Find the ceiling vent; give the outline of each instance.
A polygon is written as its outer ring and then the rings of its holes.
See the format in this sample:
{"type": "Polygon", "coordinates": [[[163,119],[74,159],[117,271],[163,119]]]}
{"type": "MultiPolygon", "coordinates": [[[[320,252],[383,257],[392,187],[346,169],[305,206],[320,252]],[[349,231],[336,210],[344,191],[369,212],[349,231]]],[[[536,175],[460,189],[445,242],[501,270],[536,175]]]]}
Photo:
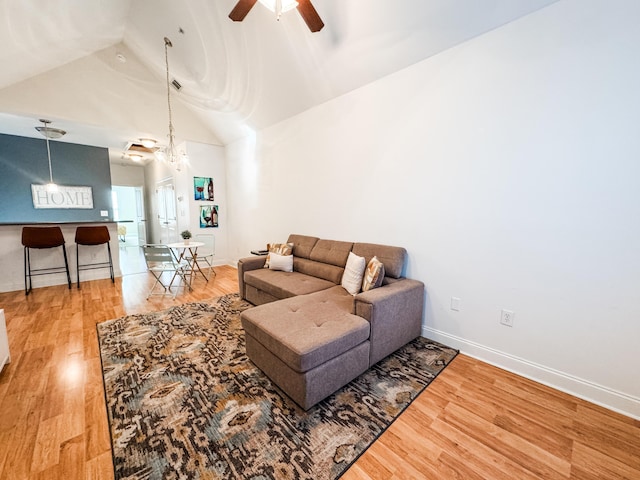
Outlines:
{"type": "Polygon", "coordinates": [[[156,147],[148,148],[139,143],[130,142],[125,149],[126,152],[145,153],[149,154],[153,154],[157,149],[156,147]]]}
{"type": "Polygon", "coordinates": [[[171,83],[175,88],[175,89],[179,91],[182,87],[180,83],[174,78],[171,83]]]}

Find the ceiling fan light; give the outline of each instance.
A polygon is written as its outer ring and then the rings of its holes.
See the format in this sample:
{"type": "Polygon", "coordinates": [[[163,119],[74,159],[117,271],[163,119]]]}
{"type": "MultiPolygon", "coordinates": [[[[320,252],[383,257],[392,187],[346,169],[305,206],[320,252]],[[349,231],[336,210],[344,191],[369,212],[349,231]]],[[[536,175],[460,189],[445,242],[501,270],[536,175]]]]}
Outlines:
{"type": "Polygon", "coordinates": [[[280,2],[280,13],[286,12],[298,6],[298,2],[294,0],[260,0],[258,1],[271,11],[275,13],[279,13],[278,10],[278,5],[280,2]]]}
{"type": "Polygon", "coordinates": [[[153,148],[156,144],[157,143],[156,140],[148,138],[139,138],[140,142],[145,148],[149,149],[153,148]]]}

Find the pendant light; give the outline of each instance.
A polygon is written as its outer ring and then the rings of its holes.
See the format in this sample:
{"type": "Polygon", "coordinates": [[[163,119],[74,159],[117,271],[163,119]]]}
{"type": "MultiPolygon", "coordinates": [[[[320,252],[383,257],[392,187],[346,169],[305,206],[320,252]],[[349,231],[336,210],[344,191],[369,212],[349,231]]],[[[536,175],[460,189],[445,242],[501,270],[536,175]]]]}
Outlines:
{"type": "Polygon", "coordinates": [[[182,151],[178,151],[175,145],[174,126],[173,128],[172,117],[170,89],[170,81],[168,55],[168,48],[172,46],[171,40],[164,36],[165,48],[166,80],[167,90],[167,99],[169,118],[169,141],[167,146],[160,147],[155,153],[156,158],[174,168],[178,171],[180,171],[183,164],[185,164],[188,160],[186,153],[182,151]]]}
{"type": "Polygon", "coordinates": [[[46,186],[46,190],[50,192],[55,192],[58,190],[58,186],[53,182],[51,158],[49,140],[52,139],[56,139],[60,138],[66,134],[66,131],[60,129],[48,127],[52,123],[50,120],[42,119],[39,120],[45,125],[36,127],[34,128],[45,137],[46,141],[48,162],[50,178],[50,182],[46,186]]]}

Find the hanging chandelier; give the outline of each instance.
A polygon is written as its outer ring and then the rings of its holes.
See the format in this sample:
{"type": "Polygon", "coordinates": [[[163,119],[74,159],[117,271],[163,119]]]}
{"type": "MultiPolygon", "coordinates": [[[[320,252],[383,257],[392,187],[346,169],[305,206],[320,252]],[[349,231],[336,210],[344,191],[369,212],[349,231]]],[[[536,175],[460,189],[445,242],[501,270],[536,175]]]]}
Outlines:
{"type": "Polygon", "coordinates": [[[36,130],[43,135],[46,139],[47,153],[48,163],[50,178],[50,182],[46,186],[46,190],[50,192],[54,192],[58,191],[58,185],[54,183],[52,173],[51,155],[50,150],[49,139],[56,139],[60,138],[66,134],[66,131],[60,129],[48,127],[52,122],[49,120],[44,119],[40,119],[44,126],[35,127],[36,130]]]}
{"type": "Polygon", "coordinates": [[[168,145],[159,147],[155,153],[156,158],[162,162],[165,163],[179,171],[180,171],[183,165],[187,163],[188,159],[186,152],[178,150],[175,145],[174,127],[172,121],[171,99],[170,90],[170,80],[168,56],[168,48],[172,46],[171,40],[164,36],[165,48],[166,80],[167,90],[167,99],[169,119],[169,124],[168,145]]]}

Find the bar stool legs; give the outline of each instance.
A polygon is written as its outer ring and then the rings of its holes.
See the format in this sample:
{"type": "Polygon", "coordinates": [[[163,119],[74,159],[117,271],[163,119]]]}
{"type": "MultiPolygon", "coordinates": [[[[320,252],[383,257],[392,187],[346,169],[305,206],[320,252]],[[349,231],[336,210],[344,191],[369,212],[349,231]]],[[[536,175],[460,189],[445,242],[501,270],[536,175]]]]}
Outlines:
{"type": "Polygon", "coordinates": [[[110,246],[110,236],[107,226],[87,226],[85,227],[77,227],[75,236],[76,248],[77,284],[77,288],[80,289],[80,270],[85,270],[103,268],[109,267],[110,271],[110,277],[113,283],[115,283],[114,275],[114,271],[110,246]],[[104,243],[107,246],[108,262],[100,262],[84,264],[80,264],[79,259],[79,255],[80,245],[91,246],[103,245],[104,243]]]}
{"type": "Polygon", "coordinates": [[[23,227],[22,234],[22,242],[24,249],[25,296],[32,291],[32,278],[33,276],[66,272],[68,287],[71,288],[71,281],[67,258],[64,238],[60,227],[23,227]],[[62,247],[65,265],[66,266],[31,269],[31,256],[30,249],[41,249],[54,248],[57,247],[62,247]]]}

